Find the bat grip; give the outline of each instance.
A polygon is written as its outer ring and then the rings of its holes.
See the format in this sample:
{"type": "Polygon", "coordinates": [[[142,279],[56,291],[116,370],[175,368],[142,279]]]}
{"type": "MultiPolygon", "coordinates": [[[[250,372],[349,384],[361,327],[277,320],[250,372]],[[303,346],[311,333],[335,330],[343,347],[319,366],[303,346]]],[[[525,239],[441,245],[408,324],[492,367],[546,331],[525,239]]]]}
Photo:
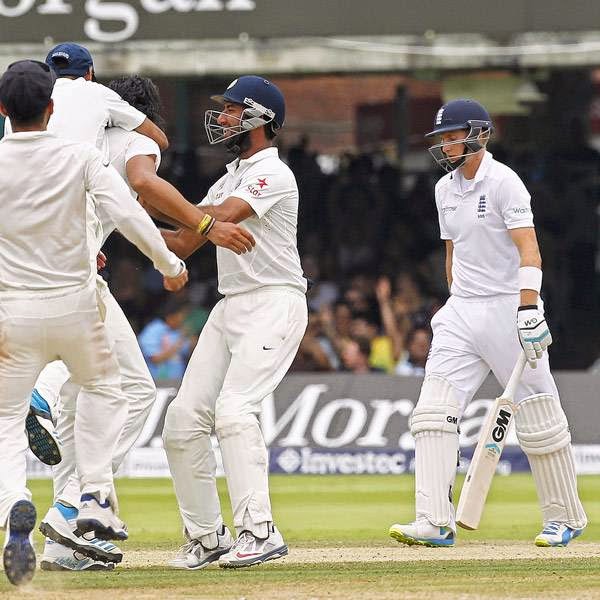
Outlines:
{"type": "Polygon", "coordinates": [[[518,359],[512,372],[508,382],[504,391],[501,397],[506,398],[513,399],[515,392],[520,380],[525,366],[527,362],[525,353],[521,351],[518,359]]]}

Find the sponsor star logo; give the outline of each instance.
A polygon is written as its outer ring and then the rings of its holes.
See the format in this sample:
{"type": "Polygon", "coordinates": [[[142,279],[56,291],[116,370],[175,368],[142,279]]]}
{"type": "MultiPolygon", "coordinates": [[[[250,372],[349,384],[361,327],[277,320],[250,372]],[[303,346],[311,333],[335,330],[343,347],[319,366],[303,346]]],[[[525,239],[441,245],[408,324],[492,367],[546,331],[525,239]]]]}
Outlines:
{"type": "Polygon", "coordinates": [[[259,187],[261,189],[268,186],[266,179],[266,177],[264,178],[258,178],[258,182],[257,184],[259,187]]]}

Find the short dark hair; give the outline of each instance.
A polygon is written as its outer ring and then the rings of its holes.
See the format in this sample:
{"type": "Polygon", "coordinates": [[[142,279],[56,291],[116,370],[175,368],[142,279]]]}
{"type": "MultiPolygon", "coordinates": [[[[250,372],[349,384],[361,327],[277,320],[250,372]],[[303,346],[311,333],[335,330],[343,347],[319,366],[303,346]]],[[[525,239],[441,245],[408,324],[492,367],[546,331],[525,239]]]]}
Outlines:
{"type": "Polygon", "coordinates": [[[150,78],[134,75],[115,79],[109,82],[108,87],[120,95],[122,99],[141,112],[146,115],[149,119],[162,128],[165,123],[161,115],[162,109],[162,105],[158,88],[150,78]]]}

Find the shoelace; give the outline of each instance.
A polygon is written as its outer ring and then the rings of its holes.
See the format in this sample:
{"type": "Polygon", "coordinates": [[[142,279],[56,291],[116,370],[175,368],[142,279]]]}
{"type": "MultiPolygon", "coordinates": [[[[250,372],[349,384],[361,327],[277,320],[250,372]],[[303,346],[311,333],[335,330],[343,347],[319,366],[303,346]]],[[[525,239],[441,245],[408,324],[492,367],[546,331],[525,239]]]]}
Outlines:
{"type": "Polygon", "coordinates": [[[542,533],[549,534],[555,534],[559,531],[561,524],[556,522],[550,522],[546,524],[542,533]]]}
{"type": "Polygon", "coordinates": [[[243,531],[238,537],[235,541],[230,550],[234,552],[239,550],[245,547],[246,545],[254,543],[255,537],[251,533],[247,531],[243,531]]]}
{"type": "Polygon", "coordinates": [[[199,542],[196,540],[189,540],[191,541],[187,542],[181,546],[178,552],[179,555],[184,555],[188,554],[193,551],[195,547],[199,542]]]}

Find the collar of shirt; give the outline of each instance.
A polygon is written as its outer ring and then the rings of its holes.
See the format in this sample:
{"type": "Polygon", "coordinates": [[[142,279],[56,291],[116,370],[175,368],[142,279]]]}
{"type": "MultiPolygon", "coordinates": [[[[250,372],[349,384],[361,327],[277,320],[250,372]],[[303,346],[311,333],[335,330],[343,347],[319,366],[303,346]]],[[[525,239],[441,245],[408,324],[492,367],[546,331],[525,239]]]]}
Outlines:
{"type": "Polygon", "coordinates": [[[477,171],[474,178],[472,180],[468,180],[463,177],[461,172],[461,179],[466,188],[461,189],[461,182],[459,181],[459,177],[453,177],[452,180],[455,193],[462,196],[472,191],[479,182],[482,181],[487,174],[492,164],[493,155],[488,151],[486,151],[477,171]]]}
{"type": "Polygon", "coordinates": [[[39,130],[35,131],[31,131],[15,132],[8,134],[3,137],[1,141],[7,140],[18,141],[23,141],[35,139],[39,138],[56,137],[55,133],[45,130],[39,130]]]}
{"type": "Polygon", "coordinates": [[[226,166],[227,170],[230,174],[234,173],[239,167],[243,167],[257,162],[265,158],[272,156],[277,157],[278,155],[278,151],[277,147],[269,147],[264,149],[257,152],[251,156],[245,159],[237,158],[226,166]]]}
{"type": "Polygon", "coordinates": [[[58,78],[57,78],[54,84],[54,88],[58,87],[58,88],[67,86],[74,83],[75,82],[83,78],[79,77],[75,78],[76,79],[72,79],[69,77],[60,77],[58,78]]]}

